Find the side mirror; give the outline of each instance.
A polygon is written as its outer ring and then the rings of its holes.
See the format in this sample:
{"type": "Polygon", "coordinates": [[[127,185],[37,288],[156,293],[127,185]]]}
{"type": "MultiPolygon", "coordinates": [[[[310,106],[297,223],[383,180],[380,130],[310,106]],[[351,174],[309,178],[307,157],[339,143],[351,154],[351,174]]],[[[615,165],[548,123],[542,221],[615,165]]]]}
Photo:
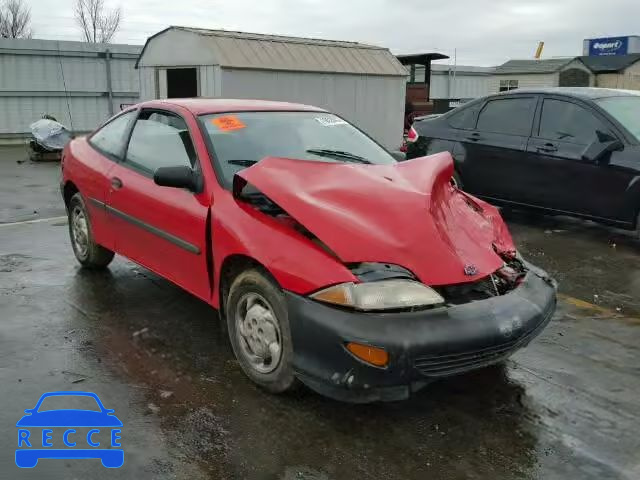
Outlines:
{"type": "Polygon", "coordinates": [[[157,169],[154,174],[154,181],[157,185],[161,186],[177,188],[185,188],[193,192],[199,192],[201,189],[201,178],[191,168],[184,166],[177,166],[175,167],[162,167],[157,169]]]}
{"type": "Polygon", "coordinates": [[[622,150],[624,147],[623,143],[617,139],[609,139],[605,140],[597,139],[584,150],[582,157],[584,160],[596,163],[608,163],[610,158],[610,152],[622,150]]]}

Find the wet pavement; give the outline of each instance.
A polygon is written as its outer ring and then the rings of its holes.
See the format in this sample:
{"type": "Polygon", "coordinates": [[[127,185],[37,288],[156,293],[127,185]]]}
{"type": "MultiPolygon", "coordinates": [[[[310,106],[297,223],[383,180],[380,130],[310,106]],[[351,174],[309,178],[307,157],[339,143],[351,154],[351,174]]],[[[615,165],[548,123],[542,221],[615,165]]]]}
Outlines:
{"type": "Polygon", "coordinates": [[[304,390],[292,396],[275,396],[262,392],[244,377],[232,354],[215,312],[202,302],[138,266],[118,257],[105,273],[80,270],[71,252],[65,219],[38,221],[65,213],[58,193],[58,165],[15,162],[25,157],[19,148],[0,150],[0,426],[0,478],[129,478],[188,479],[221,478],[281,479],[420,478],[449,479],[599,479],[640,479],[640,245],[621,233],[576,220],[509,213],[506,217],[523,254],[555,275],[560,282],[561,300],[554,321],[529,347],[513,356],[504,367],[495,367],[434,383],[408,401],[388,404],[345,405],[304,390]],[[17,442],[16,422],[46,391],[91,390],[123,421],[124,466],[117,470],[104,469],[98,460],[41,460],[33,470],[17,469],[13,457],[17,442]]]}

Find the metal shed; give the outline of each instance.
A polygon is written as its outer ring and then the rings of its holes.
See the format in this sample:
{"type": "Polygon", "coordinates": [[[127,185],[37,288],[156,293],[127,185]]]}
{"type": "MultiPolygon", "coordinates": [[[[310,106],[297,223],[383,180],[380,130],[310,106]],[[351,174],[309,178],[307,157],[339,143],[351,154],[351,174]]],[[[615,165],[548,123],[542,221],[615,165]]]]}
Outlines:
{"type": "Polygon", "coordinates": [[[357,43],[182,27],[173,26],[161,31],[147,40],[136,65],[140,72],[141,99],[201,96],[205,97],[248,98],[285,101],[315,105],[332,111],[351,121],[388,148],[397,148],[402,138],[406,80],[407,72],[397,59],[385,48],[357,43]]]}
{"type": "Polygon", "coordinates": [[[20,138],[30,134],[29,125],[46,113],[52,115],[76,132],[86,132],[94,129],[120,108],[121,103],[137,103],[139,95],[138,76],[133,66],[141,50],[141,46],[93,44],[80,42],[22,39],[0,39],[0,130],[0,140],[20,138]]]}

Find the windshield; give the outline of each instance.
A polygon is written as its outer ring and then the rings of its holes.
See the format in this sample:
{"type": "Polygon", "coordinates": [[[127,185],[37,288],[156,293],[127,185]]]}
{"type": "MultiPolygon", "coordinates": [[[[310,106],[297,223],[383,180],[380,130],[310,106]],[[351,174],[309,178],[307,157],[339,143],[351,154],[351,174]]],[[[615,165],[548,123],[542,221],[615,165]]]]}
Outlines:
{"type": "Polygon", "coordinates": [[[94,411],[100,412],[101,410],[95,399],[93,397],[84,395],[62,395],[60,396],[50,396],[43,399],[42,403],[38,409],[38,412],[57,410],[63,410],[72,409],[94,411]]]}
{"type": "Polygon", "coordinates": [[[616,119],[621,124],[640,142],[640,96],[622,96],[620,97],[609,97],[596,100],[596,103],[616,119]]]}
{"type": "Polygon", "coordinates": [[[270,156],[326,162],[335,162],[361,164],[393,164],[397,161],[383,148],[355,127],[333,114],[318,112],[239,112],[201,116],[201,119],[211,142],[218,171],[223,175],[221,181],[229,188],[235,173],[256,163],[266,157],[270,156]]]}

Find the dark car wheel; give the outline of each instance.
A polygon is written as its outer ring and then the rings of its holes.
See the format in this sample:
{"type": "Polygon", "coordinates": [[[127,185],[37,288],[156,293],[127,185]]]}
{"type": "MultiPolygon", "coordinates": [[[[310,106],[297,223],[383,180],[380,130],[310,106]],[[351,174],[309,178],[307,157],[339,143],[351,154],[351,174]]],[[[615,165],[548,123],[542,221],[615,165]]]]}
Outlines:
{"type": "Polygon", "coordinates": [[[256,268],[242,271],[234,280],[230,288],[225,308],[229,336],[235,356],[246,375],[259,385],[272,393],[281,393],[291,389],[296,385],[292,364],[293,350],[284,295],[277,283],[256,268]]]}
{"type": "Polygon", "coordinates": [[[636,239],[640,240],[640,212],[639,210],[636,220],[636,225],[634,233],[636,239]]]}
{"type": "Polygon", "coordinates": [[[86,206],[80,194],[81,193],[77,193],[72,196],[68,206],[68,221],[70,238],[73,250],[76,257],[83,267],[96,269],[105,268],[112,260],[114,256],[113,252],[95,243],[92,234],[92,230],[88,213],[86,206]]]}

